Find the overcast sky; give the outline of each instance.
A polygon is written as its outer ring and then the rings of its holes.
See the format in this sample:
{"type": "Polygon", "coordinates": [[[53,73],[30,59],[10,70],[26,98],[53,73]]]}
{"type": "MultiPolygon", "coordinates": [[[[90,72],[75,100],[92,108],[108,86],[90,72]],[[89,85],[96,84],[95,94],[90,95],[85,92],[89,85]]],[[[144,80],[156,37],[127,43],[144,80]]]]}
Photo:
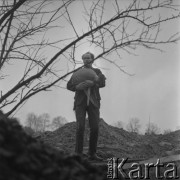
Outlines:
{"type": "MultiPolygon", "coordinates": [[[[180,125],[180,115],[179,111],[180,106],[179,89],[180,85],[179,74],[179,54],[178,50],[180,46],[177,44],[162,46],[164,53],[157,51],[148,50],[140,48],[136,51],[137,56],[127,54],[120,60],[122,65],[127,72],[135,74],[134,76],[128,76],[115,67],[100,60],[97,60],[96,65],[101,68],[107,79],[106,86],[100,90],[102,99],[101,102],[101,116],[108,124],[113,124],[117,121],[122,121],[126,125],[129,119],[134,117],[139,118],[142,125],[142,129],[144,129],[150,118],[150,120],[156,124],[162,129],[168,129],[170,128],[174,130],[180,125]]],[[[66,117],[68,121],[75,121],[75,116],[73,110],[74,93],[65,89],[57,88],[49,92],[43,92],[33,97],[14,115],[19,118],[23,123],[28,113],[33,112],[36,114],[49,113],[52,118],[60,115],[66,117]]],[[[76,8],[80,5],[77,3],[72,8],[71,12],[78,28],[82,30],[84,25],[83,21],[80,21],[82,14],[76,8]]],[[[179,23],[173,22],[166,27],[168,29],[164,32],[173,32],[179,29],[179,23]]],[[[98,53],[96,49],[84,47],[78,54],[76,58],[80,58],[83,53],[87,51],[92,51],[96,56],[98,53]]],[[[50,36],[53,38],[58,35],[56,34],[50,36]]],[[[11,71],[18,71],[17,68],[11,71]]],[[[162,35],[166,37],[166,34],[162,35]]]]}

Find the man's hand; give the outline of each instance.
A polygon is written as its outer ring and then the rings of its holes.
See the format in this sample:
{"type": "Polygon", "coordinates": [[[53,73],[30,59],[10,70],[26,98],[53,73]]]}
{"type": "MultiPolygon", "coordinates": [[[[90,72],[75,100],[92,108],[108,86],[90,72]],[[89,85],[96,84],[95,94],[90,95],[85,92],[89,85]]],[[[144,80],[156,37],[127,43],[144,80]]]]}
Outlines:
{"type": "Polygon", "coordinates": [[[88,88],[93,86],[94,84],[94,82],[90,80],[85,80],[87,81],[82,82],[77,85],[76,86],[76,90],[84,90],[88,89],[88,88]]]}

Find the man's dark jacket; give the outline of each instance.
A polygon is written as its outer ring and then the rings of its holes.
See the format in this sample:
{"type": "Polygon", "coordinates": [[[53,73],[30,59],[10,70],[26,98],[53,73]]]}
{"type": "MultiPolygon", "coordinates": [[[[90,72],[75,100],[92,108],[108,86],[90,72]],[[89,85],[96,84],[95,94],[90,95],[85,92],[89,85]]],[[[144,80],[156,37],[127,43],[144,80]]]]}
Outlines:
{"type": "MultiPolygon", "coordinates": [[[[105,77],[102,73],[100,69],[96,68],[92,68],[98,76],[99,77],[99,81],[94,84],[95,85],[90,88],[91,90],[91,103],[98,108],[100,108],[100,104],[101,96],[100,98],[99,88],[101,88],[105,86],[105,82],[106,78],[105,77]]],[[[74,105],[74,109],[78,106],[83,105],[87,103],[87,97],[84,91],[85,90],[76,90],[76,84],[75,86],[72,82],[72,78],[68,81],[67,85],[67,89],[76,93],[75,94],[74,100],[75,98],[74,105]]],[[[85,66],[84,68],[86,68],[85,66]]]]}

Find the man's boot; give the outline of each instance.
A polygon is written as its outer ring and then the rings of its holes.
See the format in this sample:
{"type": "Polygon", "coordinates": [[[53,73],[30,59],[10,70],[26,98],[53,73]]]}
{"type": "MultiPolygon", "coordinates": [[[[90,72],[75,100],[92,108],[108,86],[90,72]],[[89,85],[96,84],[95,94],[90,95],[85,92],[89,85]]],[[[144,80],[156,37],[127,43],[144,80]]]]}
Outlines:
{"type": "Polygon", "coordinates": [[[103,161],[103,158],[99,157],[95,152],[94,154],[90,154],[88,158],[90,160],[99,161],[103,161]]]}

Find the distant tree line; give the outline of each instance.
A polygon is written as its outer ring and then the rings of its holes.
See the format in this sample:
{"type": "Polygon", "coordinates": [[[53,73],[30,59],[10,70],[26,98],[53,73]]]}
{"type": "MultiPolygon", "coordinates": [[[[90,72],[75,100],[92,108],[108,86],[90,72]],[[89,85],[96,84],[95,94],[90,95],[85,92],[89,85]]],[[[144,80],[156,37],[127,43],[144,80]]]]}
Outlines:
{"type": "Polygon", "coordinates": [[[36,115],[35,113],[29,113],[27,116],[25,123],[25,130],[29,132],[30,134],[34,132],[38,132],[53,131],[61,127],[68,122],[66,118],[61,116],[54,117],[51,121],[50,116],[48,113],[44,113],[40,115],[36,115]]]}
{"type": "MultiPolygon", "coordinates": [[[[129,132],[135,133],[139,134],[141,129],[141,126],[140,119],[139,119],[135,117],[134,117],[130,119],[126,125],[126,127],[122,121],[117,121],[115,124],[116,127],[127,130],[129,132]]],[[[146,125],[145,134],[148,135],[153,135],[162,133],[160,129],[157,124],[154,123],[149,121],[146,125]]],[[[163,132],[163,134],[167,134],[171,133],[171,129],[165,129],[163,132]]]]}

